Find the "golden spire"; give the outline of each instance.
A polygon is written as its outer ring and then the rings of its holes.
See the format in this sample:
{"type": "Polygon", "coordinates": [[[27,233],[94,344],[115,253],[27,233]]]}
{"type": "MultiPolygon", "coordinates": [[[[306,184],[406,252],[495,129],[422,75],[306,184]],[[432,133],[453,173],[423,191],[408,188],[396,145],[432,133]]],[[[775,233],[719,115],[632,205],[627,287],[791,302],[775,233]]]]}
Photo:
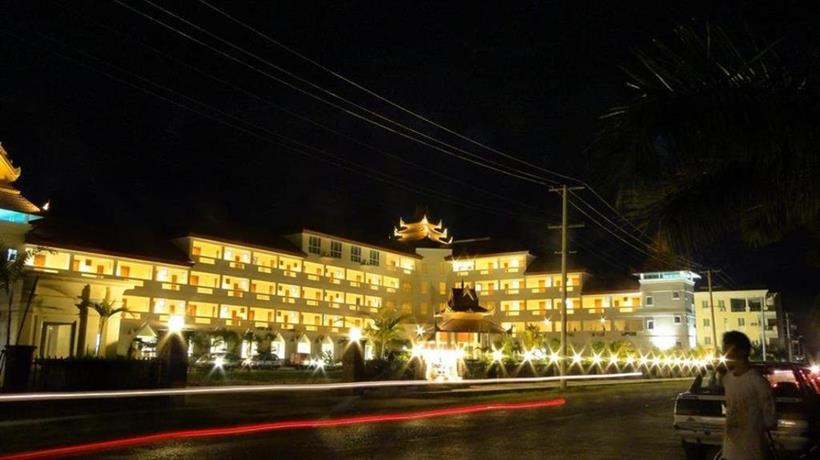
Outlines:
{"type": "Polygon", "coordinates": [[[452,241],[452,237],[448,235],[448,231],[444,226],[441,220],[435,224],[430,222],[425,214],[419,222],[411,223],[407,223],[401,217],[398,228],[394,228],[394,236],[398,241],[403,242],[418,241],[426,238],[438,243],[449,245],[452,241]]]}
{"type": "Polygon", "coordinates": [[[21,173],[20,167],[14,167],[1,143],[0,144],[0,183],[10,184],[16,181],[19,177],[21,173]]]}

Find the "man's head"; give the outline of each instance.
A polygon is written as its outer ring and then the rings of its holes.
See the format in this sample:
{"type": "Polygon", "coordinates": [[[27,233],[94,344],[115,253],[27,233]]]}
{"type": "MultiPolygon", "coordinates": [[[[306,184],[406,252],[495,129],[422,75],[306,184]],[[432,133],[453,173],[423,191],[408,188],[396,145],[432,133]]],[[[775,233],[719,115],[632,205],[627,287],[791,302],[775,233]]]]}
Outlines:
{"type": "Polygon", "coordinates": [[[730,331],[723,334],[722,342],[722,346],[728,362],[731,367],[731,363],[740,361],[744,362],[748,360],[752,348],[750,340],[744,333],[737,331],[730,331]]]}

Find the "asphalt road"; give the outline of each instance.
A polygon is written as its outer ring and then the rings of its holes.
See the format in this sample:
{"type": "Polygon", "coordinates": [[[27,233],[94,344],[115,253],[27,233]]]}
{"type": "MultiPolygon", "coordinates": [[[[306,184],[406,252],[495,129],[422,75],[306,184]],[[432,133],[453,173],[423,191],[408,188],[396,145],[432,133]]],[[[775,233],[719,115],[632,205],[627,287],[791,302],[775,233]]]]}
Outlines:
{"type": "MultiPolygon", "coordinates": [[[[305,458],[481,458],[576,458],[587,459],[661,458],[668,460],[684,458],[679,439],[671,428],[674,396],[688,384],[679,382],[637,384],[573,390],[564,395],[567,402],[562,406],[506,412],[494,412],[401,422],[375,423],[343,427],[268,432],[250,435],[170,441],[115,451],[97,452],[93,458],[184,459],[305,458]]],[[[542,394],[523,394],[512,397],[518,400],[549,399],[559,396],[553,391],[542,394]]],[[[462,399],[451,404],[469,404],[469,400],[462,399]]]]}

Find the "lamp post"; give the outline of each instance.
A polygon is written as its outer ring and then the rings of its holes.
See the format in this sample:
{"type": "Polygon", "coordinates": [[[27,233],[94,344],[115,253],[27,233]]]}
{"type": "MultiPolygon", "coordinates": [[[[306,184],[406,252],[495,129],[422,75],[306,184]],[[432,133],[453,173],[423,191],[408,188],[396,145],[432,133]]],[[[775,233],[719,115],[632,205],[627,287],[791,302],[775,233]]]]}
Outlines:
{"type": "Polygon", "coordinates": [[[161,343],[161,347],[159,353],[163,360],[166,367],[166,383],[171,387],[177,388],[186,386],[187,382],[187,345],[182,333],[185,326],[184,317],[176,315],[170,317],[167,323],[167,335],[161,343]]]}

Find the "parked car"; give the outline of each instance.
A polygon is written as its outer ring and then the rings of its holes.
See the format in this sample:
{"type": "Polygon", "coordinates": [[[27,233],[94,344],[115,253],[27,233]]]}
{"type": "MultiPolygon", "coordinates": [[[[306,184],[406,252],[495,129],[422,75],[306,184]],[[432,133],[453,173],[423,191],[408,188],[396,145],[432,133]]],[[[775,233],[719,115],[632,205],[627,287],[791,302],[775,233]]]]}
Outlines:
{"type": "MultiPolygon", "coordinates": [[[[818,389],[805,366],[791,363],[753,363],[753,370],[761,373],[770,383],[775,397],[778,422],[777,427],[770,432],[775,447],[779,452],[793,454],[805,452],[814,447],[818,441],[818,415],[818,389]]],[[[708,446],[721,446],[725,424],[725,401],[722,378],[726,371],[724,367],[705,369],[700,375],[696,376],[688,391],[677,395],[674,412],[674,428],[682,439],[682,444],[688,458],[703,458],[708,446]]]]}
{"type": "Polygon", "coordinates": [[[262,352],[245,359],[242,363],[243,368],[254,369],[277,369],[283,365],[283,361],[276,354],[268,352],[262,352]]]}
{"type": "Polygon", "coordinates": [[[213,368],[232,369],[240,366],[242,361],[239,355],[230,353],[221,352],[217,353],[210,353],[200,356],[194,363],[194,367],[205,368],[213,368]]]}

